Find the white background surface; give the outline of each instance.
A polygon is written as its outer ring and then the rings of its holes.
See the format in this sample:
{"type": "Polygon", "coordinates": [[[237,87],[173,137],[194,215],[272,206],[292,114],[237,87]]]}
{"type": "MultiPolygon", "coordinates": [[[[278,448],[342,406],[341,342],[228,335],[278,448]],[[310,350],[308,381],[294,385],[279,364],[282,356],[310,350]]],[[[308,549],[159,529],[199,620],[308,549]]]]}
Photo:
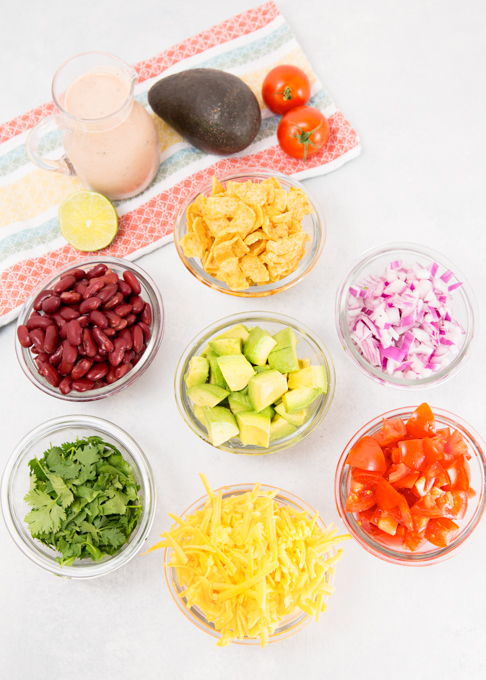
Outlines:
{"type": "MultiPolygon", "coordinates": [[[[148,372],[124,393],[101,402],[76,407],[44,395],[27,381],[13,357],[14,324],[0,330],[0,466],[24,434],[46,419],[75,412],[97,415],[124,427],[139,443],[151,460],[158,492],[158,507],[149,545],[171,524],[166,511],[180,512],[203,493],[197,472],[204,471],[214,486],[256,480],[287,488],[320,510],[325,520],[340,523],[332,494],[336,461],[350,436],[369,419],[391,408],[423,401],[460,414],[481,432],[486,432],[484,332],[474,357],[454,380],[426,392],[401,392],[376,385],[355,370],[339,345],[333,321],[334,293],[345,269],[362,251],[381,242],[404,239],[437,247],[465,272],[478,295],[485,287],[485,120],[486,6],[483,0],[437,0],[381,1],[280,0],[279,6],[323,82],[361,136],[363,156],[330,175],[305,182],[321,202],[328,224],[328,241],[319,265],[303,283],[286,293],[254,303],[209,291],[185,271],[172,244],[138,261],[158,283],[166,305],[166,332],[159,354],[148,372]],[[292,315],[312,328],[325,341],[335,360],[338,387],[331,411],[321,427],[304,442],[282,453],[256,459],[232,456],[202,443],[182,422],[173,398],[173,376],[181,351],[203,327],[228,314],[255,309],[292,315]]],[[[264,650],[234,646],[217,651],[213,640],[190,625],[173,604],[163,579],[162,551],[135,560],[112,575],[86,583],[58,579],[36,567],[18,551],[0,521],[0,677],[11,680],[117,679],[170,680],[311,679],[478,680],[486,675],[486,532],[480,531],[475,541],[454,559],[432,568],[416,569],[387,565],[349,541],[337,570],[336,592],[319,624],[264,650]]],[[[0,27],[0,121],[5,121],[49,99],[54,70],[69,56],[86,50],[103,49],[134,63],[254,5],[247,0],[169,2],[165,0],[83,0],[72,2],[27,0],[2,4],[0,27]]],[[[479,302],[483,319],[486,311],[482,295],[479,302]]]]}

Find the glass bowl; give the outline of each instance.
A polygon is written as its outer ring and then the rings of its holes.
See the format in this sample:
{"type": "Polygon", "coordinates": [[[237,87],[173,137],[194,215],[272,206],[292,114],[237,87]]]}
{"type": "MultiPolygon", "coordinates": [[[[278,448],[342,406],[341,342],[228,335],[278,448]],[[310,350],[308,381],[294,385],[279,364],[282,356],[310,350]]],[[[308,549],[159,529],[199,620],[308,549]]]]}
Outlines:
{"type": "Polygon", "coordinates": [[[280,280],[272,283],[251,286],[245,290],[232,290],[223,282],[213,277],[204,270],[199,259],[185,257],[180,244],[181,239],[187,234],[186,212],[188,207],[201,193],[209,195],[212,188],[211,182],[206,182],[190,195],[181,206],[176,218],[174,230],[174,239],[177,251],[182,262],[192,275],[204,284],[211,288],[227,294],[246,298],[253,297],[263,297],[275,294],[288,289],[295,285],[305,278],[315,266],[321,255],[326,239],[326,225],[323,213],[316,199],[309,190],[298,181],[286,175],[266,170],[254,169],[247,172],[242,172],[217,178],[223,185],[228,181],[263,181],[268,178],[276,177],[285,190],[289,191],[291,187],[299,188],[306,194],[314,211],[311,215],[306,215],[302,221],[303,227],[310,237],[310,241],[306,245],[306,251],[296,270],[291,274],[280,280]]]}
{"type": "Polygon", "coordinates": [[[375,382],[400,389],[419,389],[434,386],[447,380],[457,373],[465,364],[472,354],[476,343],[479,331],[479,322],[477,305],[474,294],[468,282],[456,266],[441,254],[425,246],[408,243],[388,243],[373,248],[365,252],[355,261],[346,274],[337,290],[335,306],[335,319],[338,336],[347,355],[355,366],[375,382]],[[350,336],[347,323],[347,304],[350,286],[357,284],[369,275],[380,274],[389,263],[400,259],[409,264],[419,263],[426,267],[436,262],[439,266],[439,272],[452,271],[454,275],[449,284],[461,282],[463,285],[454,291],[452,304],[456,320],[460,323],[465,331],[459,351],[445,367],[427,377],[416,379],[410,379],[389,375],[380,369],[371,365],[360,352],[350,336]]]}
{"type": "Polygon", "coordinates": [[[390,563],[409,566],[428,566],[444,561],[456,554],[470,542],[473,534],[478,526],[484,513],[486,501],[486,445],[478,433],[467,423],[459,417],[439,408],[431,406],[438,428],[448,427],[459,431],[468,445],[469,452],[472,456],[469,462],[471,470],[471,486],[477,494],[469,500],[466,516],[461,520],[455,520],[460,528],[456,538],[445,548],[438,548],[427,542],[415,552],[402,549],[392,549],[375,540],[359,526],[353,513],[346,512],[345,505],[350,486],[350,466],[345,464],[351,449],[360,438],[371,435],[382,427],[382,419],[403,418],[406,422],[417,407],[401,407],[378,416],[362,427],[347,444],[337,466],[335,477],[335,500],[340,515],[352,535],[363,548],[373,555],[390,563]]]}
{"type": "Polygon", "coordinates": [[[0,491],[2,512],[8,531],[19,549],[38,566],[58,576],[76,579],[88,579],[106,575],[127,563],[139,552],[150,531],[154,519],[156,503],[156,491],[151,467],[144,453],[135,441],[122,429],[110,422],[93,416],[72,415],[52,419],[38,426],[24,437],[19,443],[8,460],[2,478],[0,491]],[[40,456],[52,445],[57,445],[88,436],[99,436],[119,449],[123,457],[132,467],[139,485],[143,509],[139,522],[130,537],[128,543],[124,544],[116,555],[104,558],[100,563],[85,559],[81,560],[77,559],[72,566],[60,566],[55,560],[59,553],[33,538],[23,517],[32,509],[23,499],[29,490],[29,471],[28,462],[35,456],[40,456]]]}
{"type": "Polygon", "coordinates": [[[308,357],[312,365],[324,365],[328,381],[328,392],[316,398],[309,408],[309,419],[293,433],[287,436],[270,443],[268,448],[252,445],[244,446],[237,437],[227,441],[217,448],[236,454],[261,455],[270,454],[292,446],[306,437],[320,424],[329,411],[334,394],[336,380],[334,367],[331,356],[327,348],[317,335],[307,327],[291,317],[275,313],[257,312],[247,312],[226,317],[209,326],[196,336],[186,348],[179,361],[175,376],[175,397],[179,411],[187,425],[203,440],[212,445],[205,429],[193,413],[192,402],[188,397],[184,378],[191,358],[200,354],[207,346],[208,342],[238,323],[250,326],[259,326],[273,335],[284,328],[289,326],[293,329],[298,340],[297,351],[299,358],[308,357]]]}
{"type": "MultiPolygon", "coordinates": [[[[221,634],[215,629],[214,625],[208,621],[201,610],[194,605],[188,609],[186,597],[180,597],[180,593],[184,591],[184,586],[179,582],[175,568],[168,565],[173,548],[166,548],[164,554],[165,577],[169,591],[174,601],[185,617],[199,629],[217,639],[221,638],[221,634]]],[[[270,643],[285,639],[305,628],[312,619],[309,615],[297,609],[294,613],[283,618],[280,624],[269,638],[270,643]]],[[[308,513],[311,517],[315,514],[314,510],[298,497],[271,485],[261,484],[261,491],[279,491],[274,500],[281,506],[286,506],[294,509],[302,513],[308,513]]],[[[256,484],[245,483],[221,487],[223,499],[242,494],[252,490],[256,484]]],[[[207,494],[193,503],[181,516],[183,518],[203,508],[208,499],[207,494]]],[[[241,639],[234,639],[231,644],[254,645],[260,645],[260,638],[245,638],[241,639]]],[[[327,527],[319,516],[315,523],[324,531],[327,527]]],[[[335,576],[327,574],[326,579],[328,584],[332,585],[335,576]]],[[[337,550],[333,547],[327,557],[335,555],[337,550]]],[[[215,494],[220,489],[215,489],[215,494]]]]}
{"type": "Polygon", "coordinates": [[[16,335],[15,340],[15,347],[18,360],[23,372],[31,382],[45,393],[63,400],[75,402],[95,401],[118,393],[130,385],[147,370],[155,357],[162,341],[165,319],[162,298],[154,281],[141,267],[124,259],[105,256],[87,258],[65,265],[54,272],[34,289],[23,306],[18,321],[18,326],[25,324],[32,312],[35,299],[42,290],[51,288],[63,273],[77,268],[92,267],[101,263],[108,265],[121,278],[124,271],[131,271],[138,279],[142,289],[140,294],[143,299],[151,304],[153,319],[151,328],[152,336],[139,362],[123,377],[110,385],[97,389],[90,390],[84,393],[72,391],[65,396],[56,388],[49,384],[45,378],[39,374],[33,355],[29,348],[22,347],[16,335]]]}

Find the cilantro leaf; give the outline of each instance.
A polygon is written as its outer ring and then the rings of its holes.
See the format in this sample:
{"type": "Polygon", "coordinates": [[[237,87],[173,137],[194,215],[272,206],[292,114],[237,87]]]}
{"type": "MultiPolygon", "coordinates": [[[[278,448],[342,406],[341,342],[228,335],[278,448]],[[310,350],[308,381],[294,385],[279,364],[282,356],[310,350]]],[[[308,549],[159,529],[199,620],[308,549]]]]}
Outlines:
{"type": "Polygon", "coordinates": [[[105,503],[100,506],[100,510],[102,514],[106,515],[113,514],[117,514],[124,515],[126,511],[126,504],[128,499],[123,493],[115,489],[105,492],[109,499],[105,503]]]}
{"type": "Polygon", "coordinates": [[[57,475],[51,473],[48,477],[53,490],[57,495],[60,501],[63,508],[67,507],[73,502],[74,498],[72,493],[61,478],[57,475]]]}
{"type": "Polygon", "coordinates": [[[115,527],[111,528],[106,528],[101,530],[101,534],[103,542],[109,544],[114,547],[118,547],[124,544],[126,540],[126,537],[119,528],[115,527]]]}
{"type": "Polygon", "coordinates": [[[50,496],[42,491],[32,490],[24,499],[28,504],[32,505],[36,508],[26,515],[25,520],[29,525],[29,529],[33,535],[57,532],[61,525],[61,521],[66,517],[64,509],[58,505],[56,499],[52,500],[50,496]]]}
{"type": "Polygon", "coordinates": [[[94,448],[89,446],[85,446],[82,448],[78,448],[74,456],[75,460],[76,460],[84,466],[89,466],[93,465],[99,461],[100,457],[97,450],[94,448]]]}

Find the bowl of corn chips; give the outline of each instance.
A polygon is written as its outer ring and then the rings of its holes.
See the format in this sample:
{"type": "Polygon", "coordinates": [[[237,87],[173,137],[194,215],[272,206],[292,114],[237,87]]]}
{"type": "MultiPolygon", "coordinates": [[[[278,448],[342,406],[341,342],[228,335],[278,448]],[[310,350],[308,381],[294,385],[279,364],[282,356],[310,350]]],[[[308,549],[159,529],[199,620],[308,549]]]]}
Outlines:
{"type": "Polygon", "coordinates": [[[315,266],[322,252],[326,238],[326,228],[324,216],[316,200],[302,184],[291,177],[262,170],[254,170],[217,178],[215,176],[191,194],[180,208],[175,222],[174,237],[177,251],[184,265],[196,278],[209,287],[227,294],[243,297],[264,297],[283,291],[299,283],[315,266]]]}

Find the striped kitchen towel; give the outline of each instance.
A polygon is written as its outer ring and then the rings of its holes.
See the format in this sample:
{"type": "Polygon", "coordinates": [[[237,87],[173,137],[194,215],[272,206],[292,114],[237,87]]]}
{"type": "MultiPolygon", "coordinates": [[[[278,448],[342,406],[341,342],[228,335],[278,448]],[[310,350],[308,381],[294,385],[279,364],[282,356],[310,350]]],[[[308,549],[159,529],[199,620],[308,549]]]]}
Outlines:
{"type": "MultiPolygon", "coordinates": [[[[330,172],[360,154],[359,138],[353,128],[338,109],[313,71],[289,27],[272,1],[228,20],[136,65],[139,76],[135,96],[153,115],[147,101],[148,90],[161,77],[194,67],[210,67],[230,72],[242,78],[254,90],[262,109],[262,126],[254,142],[244,151],[229,157],[214,156],[195,149],[158,118],[154,116],[159,134],[161,150],[161,162],[155,179],[148,189],[136,197],[115,203],[120,220],[116,240],[104,251],[108,255],[134,259],[164,245],[172,239],[174,219],[181,202],[199,185],[215,174],[220,176],[252,167],[266,168],[302,179],[330,172]],[[276,132],[279,119],[264,106],[261,96],[261,86],[266,73],[278,64],[296,64],[308,74],[312,85],[310,105],[320,108],[329,121],[332,135],[324,151],[310,158],[306,164],[288,157],[278,146],[276,132]]],[[[59,204],[69,195],[82,187],[77,178],[42,170],[31,164],[26,154],[25,141],[29,131],[41,118],[58,112],[52,101],[0,126],[0,327],[15,318],[31,290],[51,272],[64,264],[80,259],[83,255],[70,246],[61,236],[57,217],[59,204]]],[[[43,139],[43,154],[61,155],[62,137],[57,133],[43,139]]]]}

